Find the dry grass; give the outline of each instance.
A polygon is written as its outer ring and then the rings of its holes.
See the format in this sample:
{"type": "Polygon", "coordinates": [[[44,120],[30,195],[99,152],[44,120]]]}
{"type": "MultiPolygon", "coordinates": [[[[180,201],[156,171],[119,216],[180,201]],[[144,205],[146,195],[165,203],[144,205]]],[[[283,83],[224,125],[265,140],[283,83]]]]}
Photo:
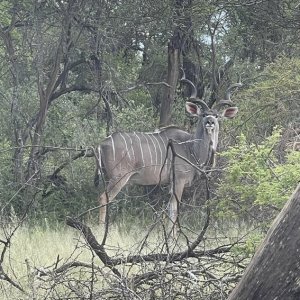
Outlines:
{"type": "MultiPolygon", "coordinates": [[[[3,264],[4,271],[28,293],[30,297],[24,298],[24,294],[20,292],[5,281],[0,280],[0,300],[17,299],[32,299],[33,290],[37,289],[36,296],[42,293],[43,297],[34,299],[47,299],[44,292],[38,287],[33,285],[31,275],[40,271],[53,269],[57,262],[58,267],[68,262],[75,261],[90,263],[93,258],[93,254],[78,231],[63,225],[51,226],[43,225],[45,226],[22,226],[16,232],[12,240],[3,264]]],[[[121,228],[111,225],[106,245],[106,249],[111,256],[122,256],[164,251],[161,247],[163,243],[163,236],[160,232],[154,231],[143,245],[141,252],[141,245],[148,228],[142,228],[141,226],[133,224],[132,226],[126,226],[121,228]]],[[[238,236],[241,236],[241,229],[234,226],[229,229],[223,230],[212,225],[210,232],[202,246],[206,248],[216,247],[236,240],[238,236]],[[217,230],[222,236],[216,238],[217,230]]],[[[170,251],[179,251],[185,249],[187,240],[183,239],[173,247],[170,251]]],[[[101,233],[102,229],[97,226],[92,226],[93,232],[99,242],[102,238],[101,233]]],[[[5,241],[5,237],[12,229],[14,226],[0,230],[0,239],[5,241]]],[[[102,266],[102,262],[95,256],[94,261],[96,265],[102,266]]],[[[135,267],[124,271],[125,273],[138,271],[135,267]]]]}
{"type": "MultiPolygon", "coordinates": [[[[53,267],[55,263],[59,260],[58,266],[71,261],[91,262],[92,257],[92,252],[86,245],[79,232],[66,226],[58,225],[56,227],[38,226],[31,227],[23,226],[18,229],[12,238],[10,246],[6,252],[3,267],[4,271],[16,282],[22,286],[25,290],[31,289],[30,282],[30,273],[35,272],[39,269],[44,270],[53,267]]],[[[108,250],[111,254],[119,249],[131,249],[136,243],[136,236],[123,232],[121,233],[115,226],[110,232],[108,250]]],[[[0,280],[0,289],[2,292],[0,295],[0,300],[13,299],[23,299],[18,291],[5,281],[0,280]]],[[[0,239],[5,241],[5,237],[13,230],[13,225],[8,228],[3,228],[0,231],[0,239]]],[[[100,233],[100,228],[96,226],[92,229],[100,241],[101,239],[100,233]]],[[[99,260],[95,262],[101,264],[99,260]]]]}

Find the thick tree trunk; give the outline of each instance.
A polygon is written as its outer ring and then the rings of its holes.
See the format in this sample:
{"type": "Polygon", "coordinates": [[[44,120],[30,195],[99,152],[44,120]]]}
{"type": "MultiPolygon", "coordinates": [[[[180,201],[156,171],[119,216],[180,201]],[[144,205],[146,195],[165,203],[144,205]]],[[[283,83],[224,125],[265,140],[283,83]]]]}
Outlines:
{"type": "Polygon", "coordinates": [[[160,119],[159,126],[163,127],[171,124],[171,116],[172,108],[175,98],[176,94],[176,90],[179,74],[180,58],[183,52],[188,52],[189,48],[190,36],[192,33],[191,29],[192,25],[190,14],[190,8],[192,4],[192,0],[184,1],[186,0],[173,0],[174,9],[173,13],[174,13],[173,19],[174,31],[172,36],[168,44],[168,67],[167,82],[169,86],[165,88],[162,99],[160,111],[160,119]]]}
{"type": "Polygon", "coordinates": [[[174,43],[170,42],[168,46],[168,73],[167,82],[170,87],[166,87],[166,91],[162,100],[160,112],[160,127],[163,127],[169,125],[171,121],[171,117],[172,105],[173,105],[176,93],[176,89],[179,73],[179,61],[180,49],[174,46],[174,43]]]}
{"type": "Polygon", "coordinates": [[[228,300],[274,300],[272,299],[285,300],[300,299],[300,184],[275,220],[268,232],[266,237],[260,246],[240,281],[230,295],[228,300]]]}

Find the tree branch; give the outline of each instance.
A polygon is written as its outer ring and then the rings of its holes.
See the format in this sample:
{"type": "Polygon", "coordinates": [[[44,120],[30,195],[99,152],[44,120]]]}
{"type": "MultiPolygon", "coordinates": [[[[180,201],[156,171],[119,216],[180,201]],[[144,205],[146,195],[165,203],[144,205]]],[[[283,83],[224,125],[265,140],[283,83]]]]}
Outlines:
{"type": "MultiPolygon", "coordinates": [[[[113,270],[114,273],[120,277],[120,273],[115,269],[113,268],[114,266],[129,263],[134,263],[155,262],[160,261],[169,262],[169,261],[173,262],[180,261],[184,258],[198,258],[204,256],[212,256],[216,254],[224,253],[228,253],[236,243],[235,244],[227,245],[208,250],[191,251],[187,250],[187,251],[170,254],[170,253],[163,254],[159,253],[144,255],[138,255],[128,256],[124,258],[119,258],[113,259],[109,257],[105,250],[103,246],[99,244],[92,233],[91,229],[78,220],[67,216],[66,224],[72,227],[81,231],[89,245],[104,264],[106,266],[113,270]]],[[[199,238],[197,238],[190,248],[195,247],[199,238]]],[[[202,230],[201,232],[199,236],[202,236],[202,230]]]]}
{"type": "Polygon", "coordinates": [[[66,223],[67,225],[76,229],[77,229],[82,232],[83,235],[89,245],[93,250],[97,256],[98,256],[105,266],[109,267],[115,275],[117,275],[120,279],[121,275],[119,272],[114,266],[111,259],[106,252],[103,246],[99,244],[92,232],[90,228],[79,221],[71,218],[67,216],[66,223]]]}

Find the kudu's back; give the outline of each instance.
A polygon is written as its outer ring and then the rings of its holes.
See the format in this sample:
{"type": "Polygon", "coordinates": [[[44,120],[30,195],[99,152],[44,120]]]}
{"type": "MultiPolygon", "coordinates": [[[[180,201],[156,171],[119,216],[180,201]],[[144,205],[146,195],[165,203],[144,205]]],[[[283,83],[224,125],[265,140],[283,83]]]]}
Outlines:
{"type": "MultiPolygon", "coordinates": [[[[108,180],[119,180],[125,176],[130,176],[129,182],[141,185],[152,185],[169,183],[171,179],[172,152],[170,148],[168,150],[168,141],[172,141],[176,153],[188,160],[193,160],[191,153],[191,144],[194,136],[171,125],[156,132],[150,133],[139,132],[127,133],[117,132],[108,137],[101,143],[99,153],[101,157],[101,166],[108,180]]],[[[176,158],[174,165],[175,173],[184,173],[186,177],[194,177],[194,171],[192,167],[183,160],[176,158]]]]}

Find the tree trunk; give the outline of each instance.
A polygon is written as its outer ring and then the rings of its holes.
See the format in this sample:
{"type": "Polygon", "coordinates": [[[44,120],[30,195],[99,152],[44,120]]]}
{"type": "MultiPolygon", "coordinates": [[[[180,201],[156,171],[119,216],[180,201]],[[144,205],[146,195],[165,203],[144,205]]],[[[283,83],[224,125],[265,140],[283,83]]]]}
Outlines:
{"type": "Polygon", "coordinates": [[[171,124],[171,117],[172,107],[175,99],[176,93],[176,88],[178,80],[179,74],[180,58],[183,52],[189,52],[189,45],[192,25],[190,13],[190,9],[192,4],[192,0],[184,1],[186,0],[173,0],[174,10],[173,22],[174,30],[173,34],[168,44],[168,67],[167,82],[169,86],[165,88],[162,99],[160,113],[160,119],[159,126],[163,127],[171,124]]]}
{"type": "Polygon", "coordinates": [[[170,87],[166,87],[166,91],[164,94],[161,105],[160,114],[160,127],[163,127],[169,125],[171,121],[171,117],[172,105],[173,105],[176,93],[176,87],[178,79],[179,73],[179,63],[180,49],[174,46],[174,43],[171,41],[168,46],[168,73],[167,82],[170,87]]]}
{"type": "Polygon", "coordinates": [[[271,300],[275,299],[282,300],[300,299],[300,262],[300,183],[296,190],[277,217],[273,223],[266,236],[253,258],[240,281],[230,295],[228,300],[271,300]]]}
{"type": "Polygon", "coordinates": [[[19,107],[19,65],[18,58],[15,52],[15,47],[13,42],[12,31],[14,27],[13,21],[9,30],[0,29],[0,36],[2,39],[5,46],[6,54],[8,58],[9,67],[11,75],[11,79],[13,84],[11,96],[11,114],[12,130],[14,134],[11,136],[13,137],[12,142],[15,147],[14,154],[12,159],[14,164],[13,170],[14,178],[15,183],[19,184],[23,184],[23,171],[22,167],[23,157],[23,152],[24,152],[22,147],[23,143],[23,138],[22,134],[19,107]]]}

